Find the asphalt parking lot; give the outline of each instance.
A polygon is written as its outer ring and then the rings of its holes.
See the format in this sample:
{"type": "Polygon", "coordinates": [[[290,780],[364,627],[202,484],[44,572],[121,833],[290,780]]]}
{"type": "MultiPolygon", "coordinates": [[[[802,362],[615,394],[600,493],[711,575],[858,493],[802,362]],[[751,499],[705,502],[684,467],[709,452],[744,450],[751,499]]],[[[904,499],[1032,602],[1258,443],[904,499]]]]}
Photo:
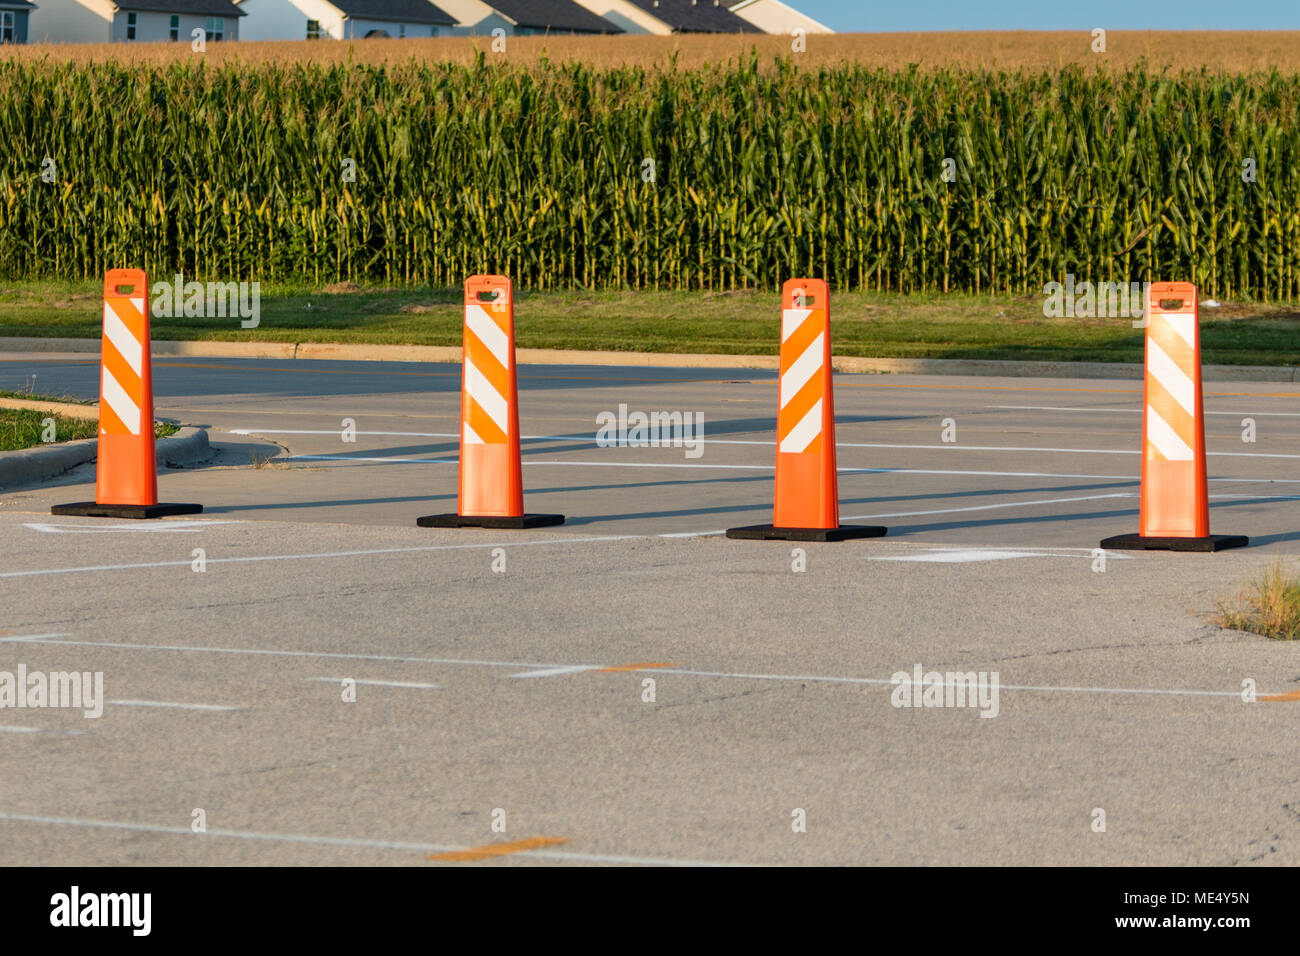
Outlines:
{"type": "MultiPolygon", "coordinates": [[[[1100,538],[1137,529],[1141,385],[1138,381],[836,376],[841,521],[888,525],[887,538],[808,546],[725,540],[724,528],[770,520],[776,378],[769,372],[545,366],[520,369],[527,510],[566,513],[564,526],[523,533],[416,529],[416,516],[455,509],[459,366],[160,358],[153,365],[158,414],[207,428],[218,452],[206,465],[160,474],[161,499],[203,503],[202,516],[146,524],[49,516],[51,504],[93,497],[93,465],[43,487],[0,493],[0,670],[103,672],[103,716],[53,709],[0,711],[0,863],[676,863],[1300,863],[1300,781],[1293,733],[1300,675],[1295,646],[1214,627],[1209,615],[1279,557],[1300,554],[1300,385],[1206,384],[1212,531],[1251,535],[1251,548],[1217,554],[1094,554],[1100,538]],[[891,674],[924,670],[997,673],[1001,689],[994,720],[974,708],[904,709],[891,703],[891,674]],[[701,448],[600,448],[597,416],[620,408],[703,414],[701,448]],[[1244,680],[1258,686],[1257,703],[1241,700],[1244,680]]],[[[92,356],[0,356],[0,387],[95,396],[98,367],[92,356]]]]}

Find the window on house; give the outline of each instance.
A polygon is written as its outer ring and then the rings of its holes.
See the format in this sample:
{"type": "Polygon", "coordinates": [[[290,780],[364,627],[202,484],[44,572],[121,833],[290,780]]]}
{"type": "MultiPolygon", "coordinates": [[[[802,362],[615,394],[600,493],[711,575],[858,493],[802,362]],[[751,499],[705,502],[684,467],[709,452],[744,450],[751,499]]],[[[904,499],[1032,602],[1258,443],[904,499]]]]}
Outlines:
{"type": "Polygon", "coordinates": [[[170,41],[178,41],[179,37],[179,15],[174,14],[170,16],[169,25],[169,37],[170,41]]]}
{"type": "Polygon", "coordinates": [[[136,12],[128,12],[127,17],[127,40],[136,40],[137,18],[136,12]]]}
{"type": "Polygon", "coordinates": [[[306,39],[319,39],[321,36],[320,21],[308,19],[306,29],[306,39]]]}
{"type": "Polygon", "coordinates": [[[399,24],[399,38],[405,38],[406,34],[406,29],[405,24],[399,24]]]}
{"type": "Polygon", "coordinates": [[[214,42],[221,42],[224,38],[224,18],[218,17],[206,17],[205,29],[207,40],[214,42]]]}
{"type": "Polygon", "coordinates": [[[15,14],[11,11],[0,11],[0,43],[15,42],[15,14]]]}
{"type": "Polygon", "coordinates": [[[438,37],[438,28],[436,25],[431,27],[430,34],[431,37],[438,37]]]}

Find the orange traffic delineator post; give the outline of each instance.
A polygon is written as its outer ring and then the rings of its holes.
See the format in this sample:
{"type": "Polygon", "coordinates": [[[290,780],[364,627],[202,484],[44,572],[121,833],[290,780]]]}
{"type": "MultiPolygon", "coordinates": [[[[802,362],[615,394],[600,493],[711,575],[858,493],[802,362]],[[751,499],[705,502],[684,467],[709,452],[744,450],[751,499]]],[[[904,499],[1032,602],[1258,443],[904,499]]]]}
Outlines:
{"type": "Polygon", "coordinates": [[[51,514],[144,519],[202,512],[202,505],[157,502],[156,461],[147,278],[144,270],[118,269],[106,272],[104,284],[100,398],[95,501],[53,506],[51,514]]]}
{"type": "Polygon", "coordinates": [[[1191,282],[1152,283],[1148,289],[1146,309],[1145,363],[1139,533],[1114,536],[1100,541],[1102,548],[1121,550],[1217,551],[1249,544],[1247,536],[1210,534],[1197,290],[1191,282]]]}
{"type": "Polygon", "coordinates": [[[418,517],[418,527],[473,527],[499,529],[521,529],[563,524],[563,514],[525,514],[523,504],[522,471],[515,356],[512,285],[505,276],[477,275],[465,281],[458,505],[458,513],[418,517]]]}
{"type": "Polygon", "coordinates": [[[815,279],[788,280],[783,286],[777,443],[773,524],[730,528],[725,534],[730,538],[769,540],[833,541],[886,535],[888,529],[878,526],[848,526],[839,524],[828,289],[826,282],[815,279]]]}

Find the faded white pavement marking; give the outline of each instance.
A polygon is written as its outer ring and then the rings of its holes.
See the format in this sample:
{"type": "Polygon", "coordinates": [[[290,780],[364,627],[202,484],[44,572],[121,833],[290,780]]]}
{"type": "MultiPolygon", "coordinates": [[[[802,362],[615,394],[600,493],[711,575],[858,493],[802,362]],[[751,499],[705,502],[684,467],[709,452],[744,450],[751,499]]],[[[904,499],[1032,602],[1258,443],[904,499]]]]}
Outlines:
{"type": "MultiPolygon", "coordinates": [[[[1140,455],[1141,449],[1085,449],[1079,448],[971,445],[962,443],[924,444],[909,444],[836,441],[837,448],[867,448],[901,450],[986,451],[1013,453],[1059,453],[1125,455],[1140,455]]],[[[344,460],[391,463],[458,464],[458,459],[406,459],[311,455],[294,455],[285,460],[344,460]]],[[[309,434],[338,435],[338,430],[322,430],[234,429],[229,433],[242,435],[257,434],[309,434]]],[[[596,444],[595,434],[579,435],[559,435],[521,436],[521,440],[538,441],[579,441],[596,444]]],[[[1209,451],[1208,456],[1262,458],[1300,459],[1300,454],[1225,452],[1209,451]]],[[[776,441],[700,438],[700,444],[758,446],[776,446],[776,441]]],[[[455,433],[380,432],[369,433],[358,431],[358,435],[372,434],[377,435],[442,438],[454,439],[460,437],[455,433]]],[[[524,464],[576,464],[599,465],[608,463],[530,462],[524,464]]]]}
{"type": "Polygon", "coordinates": [[[310,682],[340,684],[347,679],[357,685],[417,689],[437,689],[439,685],[428,683],[411,682],[371,679],[332,677],[316,677],[304,679],[310,682]]]}
{"type": "Polygon", "coordinates": [[[213,520],[165,521],[163,523],[151,525],[87,525],[40,523],[24,523],[24,527],[40,532],[61,534],[68,533],[90,534],[99,533],[137,533],[196,532],[213,525],[226,525],[246,522],[234,520],[213,520]]]}
{"type": "Polygon", "coordinates": [[[877,518],[906,517],[981,511],[1062,503],[1068,503],[1123,498],[1136,498],[1137,494],[1130,492],[1120,492],[1097,495],[1035,500],[1031,501],[1008,502],[944,509],[844,516],[840,519],[847,521],[877,518]]]}
{"type": "MultiPolygon", "coordinates": [[[[50,644],[153,651],[166,651],[266,656],[292,656],[340,659],[397,661],[412,663],[428,663],[453,666],[528,667],[540,670],[553,671],[587,665],[435,658],[422,658],[289,650],[216,648],[198,646],[152,645],[70,640],[46,640],[50,644]]],[[[627,669],[627,673],[643,672],[657,674],[747,680],[764,680],[785,682],[800,681],[869,685],[893,685],[892,678],[849,677],[817,675],[745,673],[708,671],[680,668],[646,667],[627,669]]],[[[1000,690],[1051,693],[1084,693],[1224,697],[1241,698],[1240,690],[1225,691],[1186,689],[1092,687],[1000,684],[1000,690]]],[[[1257,691],[1258,697],[1275,696],[1263,691],[1257,691]]],[[[613,665],[599,665],[599,669],[613,665]]]]}
{"type": "Polygon", "coordinates": [[[963,563],[1014,559],[1019,558],[1043,558],[1052,556],[1047,554],[1021,551],[1007,551],[972,549],[970,550],[946,550],[913,555],[871,556],[871,560],[886,561],[932,563],[963,563]]]}
{"type": "MultiPolygon", "coordinates": [[[[838,467],[838,475],[873,474],[912,474],[919,475],[1044,478],[1049,479],[1093,479],[1138,482],[1141,477],[1133,475],[1117,475],[945,469],[925,469],[890,467],[838,467]]],[[[525,458],[522,463],[526,466],[572,466],[626,468],[660,468],[759,471],[774,471],[775,465],[757,464],[712,464],[673,462],[627,462],[605,461],[541,460],[525,458]]],[[[412,464],[458,465],[458,459],[400,458],[377,456],[317,455],[296,455],[283,460],[311,460],[393,465],[412,464]]],[[[1219,477],[1211,476],[1208,481],[1300,484],[1300,479],[1219,477]]]]}
{"type": "Polygon", "coordinates": [[[245,709],[237,706],[218,705],[195,703],[184,703],[124,699],[120,700],[107,700],[107,704],[115,706],[126,706],[171,709],[181,709],[203,711],[235,711],[245,709]]]}
{"type": "Polygon", "coordinates": [[[0,726],[0,733],[26,733],[49,734],[65,736],[75,736],[86,735],[89,731],[76,731],[19,726],[7,725],[9,726],[0,726]]]}
{"type": "MultiPolygon", "coordinates": [[[[179,835],[191,839],[223,838],[329,846],[381,849],[427,853],[440,852],[464,852],[474,848],[463,846],[357,838],[231,830],[209,828],[201,834],[194,834],[188,826],[175,826],[0,812],[0,821],[152,833],[162,835],[179,835]]],[[[645,857],[577,853],[542,849],[518,851],[510,855],[594,863],[671,866],[736,866],[744,864],[645,857]]]]}
{"type": "Polygon", "coordinates": [[[28,641],[61,645],[121,649],[181,652],[195,652],[242,655],[317,658],[385,662],[438,664],[479,666],[552,668],[568,665],[560,665],[521,661],[497,661],[349,653],[248,648],[227,648],[181,645],[162,645],[115,642],[85,641],[59,638],[0,638],[0,643],[28,641]]]}
{"type": "MultiPolygon", "coordinates": [[[[1095,412],[1140,414],[1142,409],[1138,407],[1106,407],[1102,406],[1082,407],[1041,406],[1027,405],[985,405],[986,408],[1009,410],[1029,410],[1079,412],[1095,412]]],[[[1204,415],[1238,417],[1300,417],[1300,413],[1260,412],[1241,412],[1210,410],[1205,410],[1204,415]]]]}
{"type": "MultiPolygon", "coordinates": [[[[396,548],[297,554],[207,558],[207,565],[279,561],[291,561],[406,553],[488,549],[499,547],[519,548],[539,545],[612,541],[647,537],[634,535],[579,538],[491,542],[457,545],[415,546],[396,548]]],[[[193,561],[186,559],[175,561],[150,562],[2,572],[0,578],[10,578],[72,573],[166,567],[190,567],[193,561]]]]}
{"type": "Polygon", "coordinates": [[[560,666],[540,669],[509,675],[510,677],[523,679],[528,678],[537,678],[564,675],[600,669],[601,665],[574,665],[572,666],[560,666]]]}

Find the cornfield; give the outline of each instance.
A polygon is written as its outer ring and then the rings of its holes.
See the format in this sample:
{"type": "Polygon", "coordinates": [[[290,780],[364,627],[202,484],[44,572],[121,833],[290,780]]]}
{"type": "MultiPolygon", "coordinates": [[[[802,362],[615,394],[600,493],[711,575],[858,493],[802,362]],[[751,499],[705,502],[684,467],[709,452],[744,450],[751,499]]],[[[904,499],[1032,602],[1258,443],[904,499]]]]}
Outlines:
{"type": "Polygon", "coordinates": [[[1093,282],[1191,279],[1209,296],[1291,300],[1300,287],[1300,74],[1120,71],[883,70],[852,63],[801,71],[790,58],[761,70],[756,56],[698,69],[593,68],[577,63],[502,66],[480,55],[474,63],[138,65],[0,59],[0,278],[90,277],[111,266],[139,265],[156,277],[297,282],[370,281],[456,285],[470,272],[504,272],[527,288],[774,289],[791,274],[819,275],[843,289],[1028,294],[1068,273],[1093,282]]]}

